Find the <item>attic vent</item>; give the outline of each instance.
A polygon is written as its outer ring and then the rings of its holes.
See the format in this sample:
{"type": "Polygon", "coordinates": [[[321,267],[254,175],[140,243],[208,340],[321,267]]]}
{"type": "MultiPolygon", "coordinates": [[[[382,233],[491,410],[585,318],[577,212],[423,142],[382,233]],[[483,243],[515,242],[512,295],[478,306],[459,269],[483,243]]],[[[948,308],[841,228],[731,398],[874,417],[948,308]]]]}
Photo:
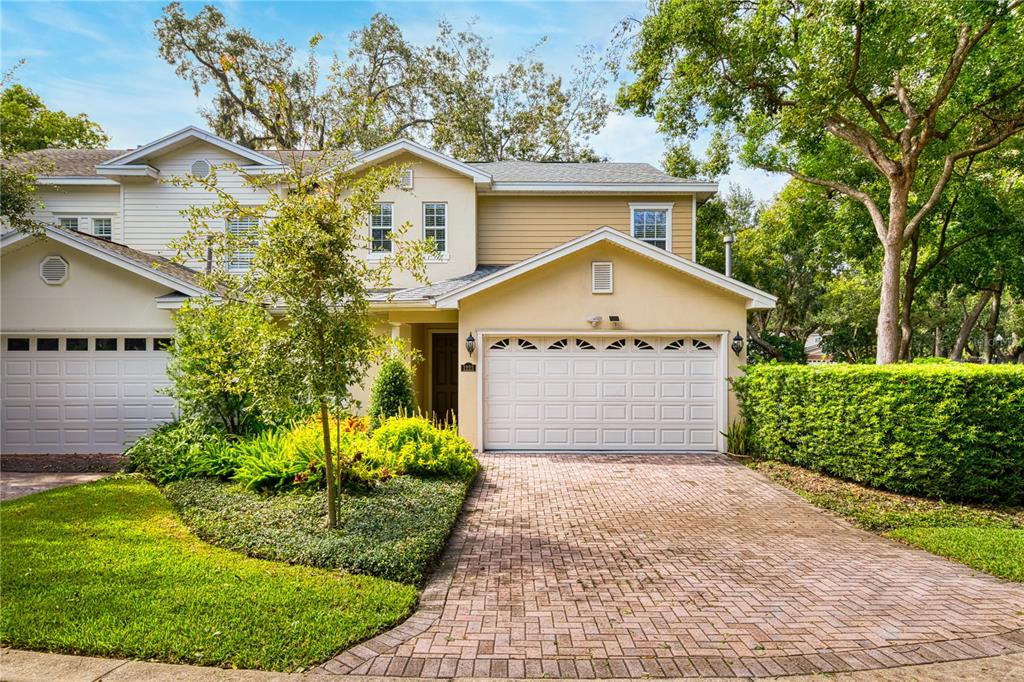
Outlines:
{"type": "Polygon", "coordinates": [[[413,169],[404,169],[401,174],[399,184],[400,189],[413,189],[413,169]]]}
{"type": "Polygon", "coordinates": [[[200,159],[193,162],[191,166],[191,174],[200,178],[205,178],[210,174],[211,168],[210,164],[205,160],[200,159]]]}
{"type": "Polygon", "coordinates": [[[592,293],[597,294],[609,294],[613,293],[613,266],[612,262],[592,262],[592,293]]]}
{"type": "Polygon", "coordinates": [[[61,256],[48,256],[41,261],[40,266],[40,276],[48,285],[59,285],[65,282],[68,276],[69,266],[67,262],[61,256]]]}

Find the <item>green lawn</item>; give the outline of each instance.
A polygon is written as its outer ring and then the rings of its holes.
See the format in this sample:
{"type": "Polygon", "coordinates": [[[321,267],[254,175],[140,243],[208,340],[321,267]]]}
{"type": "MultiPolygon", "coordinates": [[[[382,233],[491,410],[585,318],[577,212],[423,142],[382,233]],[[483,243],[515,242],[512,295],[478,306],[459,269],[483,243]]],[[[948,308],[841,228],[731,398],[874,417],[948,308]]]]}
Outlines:
{"type": "Polygon", "coordinates": [[[470,483],[459,480],[399,476],[364,490],[347,490],[339,496],[338,530],[326,529],[326,496],[323,491],[312,493],[296,492],[272,495],[250,492],[237,484],[207,478],[187,479],[166,485],[165,493],[187,525],[205,541],[255,557],[371,575],[409,584],[420,584],[441,550],[460,513],[470,483]]]}
{"type": "Polygon", "coordinates": [[[416,588],[377,578],[259,560],[211,546],[196,538],[179,520],[158,488],[136,477],[117,477],[88,484],[35,494],[0,505],[0,641],[5,646],[72,653],[287,671],[315,664],[401,620],[414,608],[416,588]]]}
{"type": "Polygon", "coordinates": [[[776,482],[793,490],[812,503],[849,519],[861,527],[896,539],[1000,577],[1024,583],[1024,509],[950,503],[880,491],[797,467],[776,462],[757,462],[750,465],[776,482]]]}

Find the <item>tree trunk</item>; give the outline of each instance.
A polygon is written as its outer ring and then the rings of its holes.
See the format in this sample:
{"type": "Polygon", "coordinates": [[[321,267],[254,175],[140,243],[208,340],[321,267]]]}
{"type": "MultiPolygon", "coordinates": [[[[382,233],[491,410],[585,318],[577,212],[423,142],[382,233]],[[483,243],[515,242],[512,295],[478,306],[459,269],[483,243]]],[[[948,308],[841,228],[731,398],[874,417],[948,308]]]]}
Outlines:
{"type": "Polygon", "coordinates": [[[986,305],[993,294],[992,290],[984,290],[981,295],[980,298],[962,323],[957,339],[950,357],[956,361],[962,361],[964,350],[969,340],[971,333],[976,325],[979,318],[986,305]]]}
{"type": "Polygon", "coordinates": [[[993,353],[994,337],[998,324],[1001,302],[1002,284],[1001,280],[991,299],[991,311],[984,330],[984,337],[983,356],[986,364],[991,364],[993,359],[993,353]]]}
{"type": "Polygon", "coordinates": [[[783,361],[784,357],[781,351],[758,335],[751,325],[748,325],[747,328],[749,341],[759,347],[768,355],[774,359],[779,361],[783,361]]]}
{"type": "Polygon", "coordinates": [[[941,326],[936,325],[934,329],[934,335],[933,356],[937,358],[940,357],[944,357],[943,339],[941,326]]]}
{"type": "Polygon", "coordinates": [[[898,361],[900,348],[899,320],[901,265],[902,239],[895,238],[884,244],[880,306],[876,330],[877,336],[876,363],[880,365],[898,361]]]}
{"type": "Polygon", "coordinates": [[[327,405],[325,401],[321,398],[320,407],[321,424],[323,435],[325,463],[325,471],[327,483],[328,528],[337,528],[336,492],[332,460],[330,434],[329,414],[327,405]]]}

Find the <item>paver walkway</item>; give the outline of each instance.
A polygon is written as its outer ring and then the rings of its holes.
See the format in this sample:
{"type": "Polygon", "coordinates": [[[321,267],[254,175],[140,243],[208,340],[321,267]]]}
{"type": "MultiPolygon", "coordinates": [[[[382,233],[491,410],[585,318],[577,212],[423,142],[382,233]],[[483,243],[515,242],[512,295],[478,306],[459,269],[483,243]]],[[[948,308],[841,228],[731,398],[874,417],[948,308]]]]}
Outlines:
{"type": "Polygon", "coordinates": [[[107,473],[65,473],[0,471],[0,501],[10,500],[40,491],[97,480],[110,474],[107,473]]]}
{"type": "Polygon", "coordinates": [[[605,677],[758,676],[857,670],[966,659],[1024,651],[1024,588],[857,529],[815,508],[751,470],[714,455],[487,455],[481,457],[485,466],[439,570],[423,595],[420,610],[402,625],[323,664],[321,672],[432,677],[605,677]]]}

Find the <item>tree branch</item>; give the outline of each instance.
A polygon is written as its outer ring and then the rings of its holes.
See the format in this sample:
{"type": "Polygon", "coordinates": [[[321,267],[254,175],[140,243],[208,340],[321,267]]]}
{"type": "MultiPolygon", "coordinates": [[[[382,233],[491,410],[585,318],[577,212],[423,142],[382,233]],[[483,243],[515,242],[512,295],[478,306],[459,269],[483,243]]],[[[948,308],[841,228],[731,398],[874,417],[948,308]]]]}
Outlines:
{"type": "Polygon", "coordinates": [[[866,193],[839,182],[808,176],[793,169],[784,169],[784,172],[801,181],[831,189],[844,194],[862,203],[868,211],[874,225],[879,238],[884,241],[887,239],[886,221],[875,201],[866,193]]]}

